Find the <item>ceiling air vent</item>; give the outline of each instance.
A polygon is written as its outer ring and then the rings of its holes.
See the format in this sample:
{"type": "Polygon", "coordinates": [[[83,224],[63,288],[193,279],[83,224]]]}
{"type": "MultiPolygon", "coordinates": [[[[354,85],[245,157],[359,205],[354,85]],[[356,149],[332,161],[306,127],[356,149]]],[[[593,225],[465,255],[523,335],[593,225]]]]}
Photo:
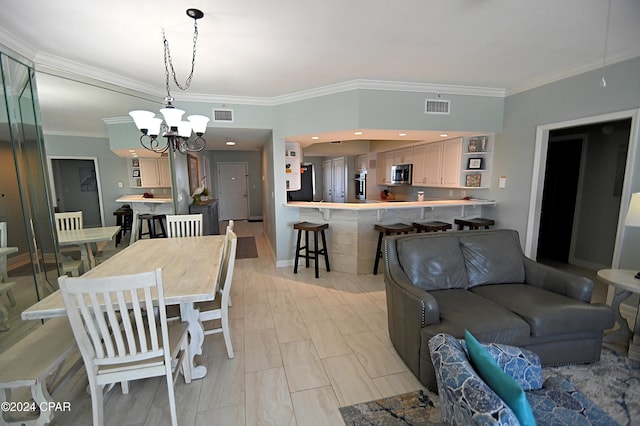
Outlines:
{"type": "Polygon", "coordinates": [[[231,109],[214,109],[213,112],[213,121],[216,122],[222,122],[231,123],[234,121],[233,116],[233,110],[231,109]]]}
{"type": "Polygon", "coordinates": [[[450,100],[432,99],[425,99],[425,114],[435,114],[450,115],[450,100]]]}

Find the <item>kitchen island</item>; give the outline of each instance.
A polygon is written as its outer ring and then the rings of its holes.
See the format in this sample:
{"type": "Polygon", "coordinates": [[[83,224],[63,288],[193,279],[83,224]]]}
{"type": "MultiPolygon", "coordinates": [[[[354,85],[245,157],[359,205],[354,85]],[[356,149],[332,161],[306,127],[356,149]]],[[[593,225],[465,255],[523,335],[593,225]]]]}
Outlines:
{"type": "Polygon", "coordinates": [[[332,270],[348,273],[369,274],[373,271],[378,234],[374,229],[374,225],[381,224],[424,222],[437,220],[452,223],[457,218],[491,216],[490,211],[496,204],[493,200],[474,199],[464,200],[433,199],[422,201],[375,201],[351,203],[311,202],[287,202],[286,207],[300,209],[300,220],[318,223],[328,223],[327,242],[332,270]]]}

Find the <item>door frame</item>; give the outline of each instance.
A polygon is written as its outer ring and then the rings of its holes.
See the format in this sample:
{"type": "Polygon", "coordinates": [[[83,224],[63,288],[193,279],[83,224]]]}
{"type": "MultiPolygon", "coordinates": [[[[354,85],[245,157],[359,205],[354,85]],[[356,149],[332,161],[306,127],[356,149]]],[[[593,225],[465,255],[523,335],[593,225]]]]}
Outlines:
{"type": "Polygon", "coordinates": [[[104,208],[101,184],[101,180],[98,162],[98,157],[80,156],[59,156],[54,155],[50,156],[47,156],[49,183],[52,199],[53,208],[57,207],[57,198],[54,181],[52,160],[88,160],[93,161],[96,174],[99,207],[101,226],[105,226],[104,208]]]}
{"type": "Polygon", "coordinates": [[[629,138],[628,153],[625,168],[625,174],[622,192],[611,267],[616,269],[619,265],[624,229],[624,219],[627,213],[631,195],[631,183],[634,173],[634,165],[637,149],[637,143],[640,133],[640,109],[633,109],[561,122],[537,126],[533,170],[525,243],[525,255],[535,260],[537,250],[542,198],[546,168],[546,161],[550,130],[552,130],[631,118],[631,125],[629,138]]]}

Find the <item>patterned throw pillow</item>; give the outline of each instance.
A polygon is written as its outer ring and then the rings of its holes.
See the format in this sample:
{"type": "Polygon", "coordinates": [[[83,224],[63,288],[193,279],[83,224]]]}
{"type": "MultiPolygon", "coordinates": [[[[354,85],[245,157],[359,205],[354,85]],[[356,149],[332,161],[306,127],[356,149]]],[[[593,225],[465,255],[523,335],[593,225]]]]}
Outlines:
{"type": "Polygon", "coordinates": [[[474,367],[479,375],[500,398],[512,409],[522,426],[536,425],[532,410],[526,398],[524,391],[517,382],[503,371],[497,364],[486,349],[478,342],[472,334],[465,330],[465,341],[470,358],[474,367]]]}

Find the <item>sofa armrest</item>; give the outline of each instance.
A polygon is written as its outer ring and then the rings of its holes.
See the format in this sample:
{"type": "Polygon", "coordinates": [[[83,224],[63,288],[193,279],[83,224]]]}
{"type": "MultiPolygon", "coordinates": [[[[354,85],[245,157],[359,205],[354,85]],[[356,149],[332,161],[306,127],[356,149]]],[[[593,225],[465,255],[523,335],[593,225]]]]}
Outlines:
{"type": "Polygon", "coordinates": [[[526,257],[524,258],[525,274],[525,283],[532,285],[587,303],[591,302],[592,293],[594,284],[590,279],[565,272],[549,266],[541,264],[526,257]]]}

